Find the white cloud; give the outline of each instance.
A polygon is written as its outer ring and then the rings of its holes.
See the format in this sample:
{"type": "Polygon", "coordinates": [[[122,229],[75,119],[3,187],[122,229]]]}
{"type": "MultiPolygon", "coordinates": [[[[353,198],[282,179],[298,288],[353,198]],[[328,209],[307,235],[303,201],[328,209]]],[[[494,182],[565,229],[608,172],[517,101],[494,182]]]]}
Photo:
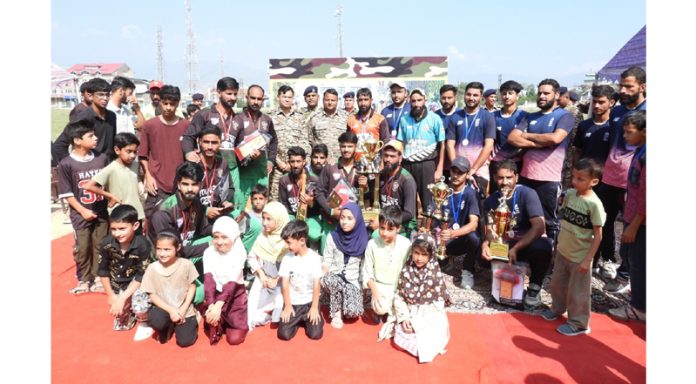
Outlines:
{"type": "Polygon", "coordinates": [[[479,61],[484,61],[485,57],[480,54],[474,54],[470,56],[463,53],[459,51],[457,47],[453,45],[448,47],[448,50],[450,57],[457,59],[464,62],[479,61]]]}
{"type": "Polygon", "coordinates": [[[137,25],[131,24],[127,24],[129,25],[124,25],[121,29],[121,34],[123,38],[128,39],[136,39],[142,36],[142,31],[137,25]]]}

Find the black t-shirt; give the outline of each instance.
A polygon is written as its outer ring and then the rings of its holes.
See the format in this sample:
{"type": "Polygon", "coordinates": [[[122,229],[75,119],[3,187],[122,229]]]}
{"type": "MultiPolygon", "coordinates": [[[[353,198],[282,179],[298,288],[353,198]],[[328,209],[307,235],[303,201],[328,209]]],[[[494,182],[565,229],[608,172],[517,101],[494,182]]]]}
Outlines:
{"type": "Polygon", "coordinates": [[[449,227],[452,228],[452,226],[455,222],[455,218],[460,227],[469,224],[469,215],[481,216],[480,213],[478,193],[472,186],[466,186],[461,192],[452,194],[449,199],[446,200],[442,207],[449,210],[449,227]]]}
{"type": "Polygon", "coordinates": [[[609,153],[610,147],[610,124],[609,120],[602,124],[597,124],[590,118],[579,123],[577,132],[572,145],[581,150],[582,157],[586,157],[594,159],[603,165],[609,153]]]}
{"type": "MultiPolygon", "coordinates": [[[[507,205],[510,210],[516,219],[516,225],[512,228],[515,233],[515,240],[519,240],[531,227],[530,218],[537,217],[544,217],[543,209],[536,191],[523,185],[517,184],[513,195],[506,200],[507,205]]],[[[486,224],[490,224],[488,214],[491,210],[495,210],[498,206],[501,195],[501,191],[497,191],[486,199],[484,205],[484,219],[486,224]]]]}
{"type": "MultiPolygon", "coordinates": [[[[290,177],[290,175],[283,175],[280,180],[278,188],[279,200],[286,208],[291,215],[296,215],[300,203],[299,198],[300,191],[299,180],[295,180],[290,177]]],[[[312,207],[308,207],[307,212],[307,216],[314,216],[320,214],[320,207],[316,200],[316,195],[318,183],[318,178],[308,174],[306,182],[305,191],[307,195],[314,193],[315,197],[315,201],[312,207]]]]}
{"type": "MultiPolygon", "coordinates": [[[[106,156],[102,154],[97,154],[93,152],[93,157],[87,161],[81,161],[69,156],[62,159],[58,165],[57,169],[58,177],[58,197],[61,198],[73,197],[84,207],[94,212],[101,220],[108,220],[107,206],[108,202],[102,195],[92,193],[84,190],[84,185],[103,168],[109,163],[106,156]]],[[[86,221],[76,210],[70,207],[70,218],[74,229],[82,229],[90,226],[90,222],[86,221]]]]}
{"type": "MultiPolygon", "coordinates": [[[[105,110],[105,119],[99,118],[92,108],[88,108],[70,118],[70,122],[82,120],[88,120],[93,122],[95,134],[98,139],[95,151],[104,154],[113,150],[113,143],[116,132],[116,125],[117,118],[115,113],[109,110],[105,110]]],[[[60,162],[64,158],[69,155],[69,147],[72,143],[65,134],[64,130],[58,137],[53,144],[52,153],[56,162],[60,162]]]]}

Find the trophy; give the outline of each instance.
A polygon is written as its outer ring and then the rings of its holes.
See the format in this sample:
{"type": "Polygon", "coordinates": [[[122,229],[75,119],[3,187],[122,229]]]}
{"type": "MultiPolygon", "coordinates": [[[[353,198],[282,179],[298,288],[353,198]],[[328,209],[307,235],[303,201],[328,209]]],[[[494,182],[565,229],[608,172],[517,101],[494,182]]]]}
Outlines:
{"type": "Polygon", "coordinates": [[[379,204],[379,176],[380,172],[379,167],[375,166],[375,158],[384,145],[383,141],[377,140],[371,136],[361,143],[361,146],[364,152],[360,160],[360,166],[356,173],[363,175],[374,175],[374,188],[372,209],[365,207],[364,197],[365,191],[365,187],[360,187],[358,202],[363,214],[365,221],[368,222],[373,219],[377,220],[379,216],[380,205],[379,204]]]}
{"type": "MultiPolygon", "coordinates": [[[[438,183],[432,183],[426,186],[432,194],[432,196],[434,207],[429,206],[423,216],[426,217],[424,226],[421,228],[421,232],[430,232],[430,228],[432,223],[432,218],[440,221],[441,228],[442,232],[448,228],[449,214],[450,213],[448,209],[442,209],[442,207],[445,202],[453,193],[453,189],[448,186],[445,182],[445,178],[443,175],[438,183]]],[[[445,252],[445,243],[440,237],[437,257],[442,260],[446,257],[445,252]]]]}
{"type": "Polygon", "coordinates": [[[496,237],[490,243],[490,252],[493,259],[509,262],[508,252],[509,254],[509,245],[504,241],[504,236],[512,237],[507,235],[516,224],[516,220],[507,205],[507,200],[512,191],[512,189],[506,187],[501,189],[501,196],[498,200],[498,207],[494,210],[488,212],[488,222],[493,225],[493,229],[496,235],[496,237]]]}

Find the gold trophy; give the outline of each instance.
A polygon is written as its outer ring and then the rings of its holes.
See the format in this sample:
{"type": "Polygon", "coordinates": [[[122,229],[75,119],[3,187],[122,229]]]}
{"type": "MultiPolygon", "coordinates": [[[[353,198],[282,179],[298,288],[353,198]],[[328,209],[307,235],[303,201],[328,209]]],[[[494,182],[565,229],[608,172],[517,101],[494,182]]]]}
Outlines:
{"type": "MultiPolygon", "coordinates": [[[[448,186],[445,182],[445,178],[443,175],[438,183],[432,183],[426,186],[432,192],[434,207],[429,206],[423,215],[425,218],[425,225],[421,228],[421,232],[430,232],[431,228],[430,227],[433,219],[440,221],[441,229],[444,230],[448,228],[449,215],[449,209],[442,209],[442,206],[453,193],[453,189],[448,186]]],[[[445,243],[441,238],[438,249],[437,256],[441,260],[446,257],[445,252],[445,243]]]]}
{"type": "Polygon", "coordinates": [[[503,261],[509,261],[509,246],[504,239],[504,236],[512,237],[507,234],[516,224],[516,220],[507,205],[507,200],[512,192],[512,189],[506,187],[501,189],[501,197],[498,199],[499,203],[497,208],[488,212],[488,220],[493,226],[496,237],[493,241],[490,242],[490,253],[492,258],[503,261]]]}
{"type": "Polygon", "coordinates": [[[374,188],[372,208],[366,207],[364,201],[365,188],[361,186],[359,192],[358,203],[362,211],[365,221],[378,220],[380,208],[379,199],[379,176],[380,172],[379,167],[375,166],[375,158],[384,145],[384,141],[378,140],[371,136],[361,143],[361,147],[363,152],[360,162],[360,166],[356,173],[363,175],[374,175],[374,188]]]}

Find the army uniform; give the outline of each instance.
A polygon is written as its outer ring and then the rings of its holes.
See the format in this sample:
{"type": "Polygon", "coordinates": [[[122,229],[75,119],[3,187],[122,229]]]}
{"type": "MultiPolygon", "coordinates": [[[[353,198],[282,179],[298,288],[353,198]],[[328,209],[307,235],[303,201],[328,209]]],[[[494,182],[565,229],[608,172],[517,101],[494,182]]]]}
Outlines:
{"type": "Polygon", "coordinates": [[[338,141],[338,137],[346,131],[349,114],[343,110],[337,109],[333,115],[329,115],[321,108],[318,112],[312,115],[307,124],[307,128],[309,132],[310,142],[310,147],[322,143],[328,146],[329,157],[335,162],[340,158],[340,150],[338,141]]]}
{"type": "Polygon", "coordinates": [[[278,185],[281,178],[285,173],[278,168],[277,164],[278,160],[287,163],[287,150],[291,147],[298,146],[304,149],[308,157],[311,152],[311,148],[309,144],[309,137],[304,115],[300,111],[293,109],[287,116],[278,108],[270,114],[278,141],[277,147],[276,164],[271,175],[270,186],[270,199],[274,201],[278,201],[278,185]]]}
{"type": "Polygon", "coordinates": [[[562,174],[562,191],[572,187],[572,167],[577,155],[576,156],[577,150],[573,145],[570,145],[574,140],[579,123],[584,119],[583,115],[575,105],[569,104],[564,109],[572,114],[575,118],[575,123],[572,131],[568,135],[568,142],[569,144],[566,148],[566,154],[563,165],[562,174]]]}

